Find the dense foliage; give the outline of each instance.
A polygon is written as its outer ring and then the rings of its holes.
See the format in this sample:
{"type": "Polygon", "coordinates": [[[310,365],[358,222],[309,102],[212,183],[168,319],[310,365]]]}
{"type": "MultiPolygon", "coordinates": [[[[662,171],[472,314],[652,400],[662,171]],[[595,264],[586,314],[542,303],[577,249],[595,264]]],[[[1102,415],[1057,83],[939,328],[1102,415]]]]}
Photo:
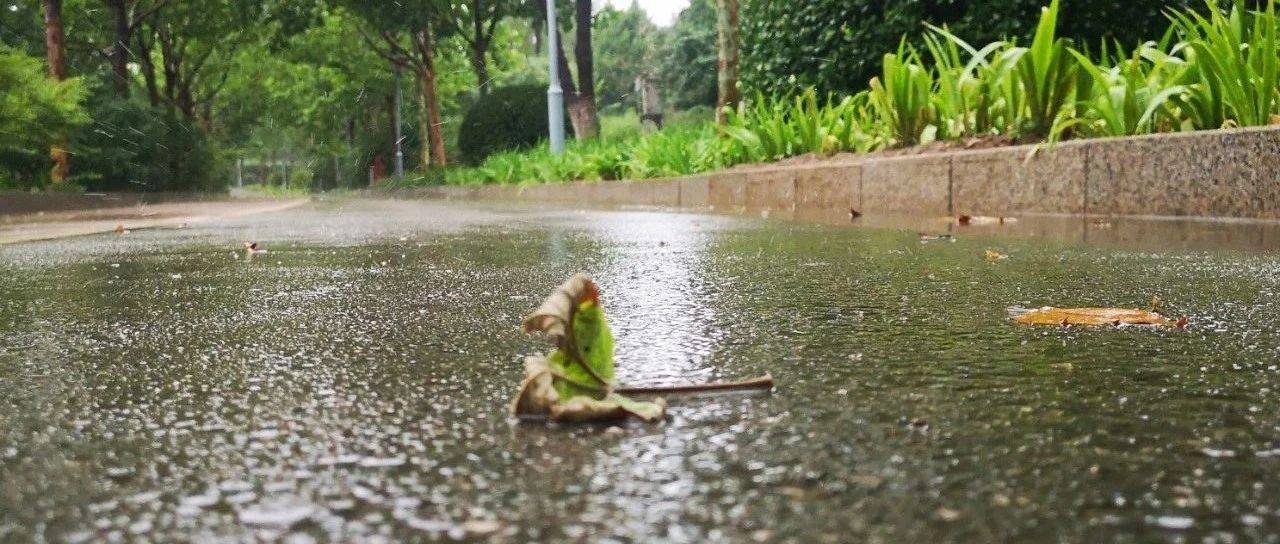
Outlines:
{"type": "MultiPolygon", "coordinates": [[[[744,2],[742,21],[742,79],[746,91],[777,95],[813,86],[821,92],[849,94],[866,89],[870,78],[878,72],[882,53],[896,50],[903,36],[919,36],[927,24],[944,25],[976,44],[1006,38],[1024,38],[1031,35],[1043,0],[914,0],[891,2],[880,0],[810,0],[803,2],[763,0],[744,2]]],[[[1187,0],[1071,0],[1063,4],[1061,33],[1065,36],[1090,47],[1116,39],[1131,46],[1140,41],[1158,37],[1168,24],[1164,11],[1185,6],[1187,0]]]]}
{"type": "Polygon", "coordinates": [[[689,7],[682,11],[671,29],[667,31],[659,45],[663,87],[672,106],[678,109],[684,109],[696,106],[715,106],[717,89],[716,8],[713,0],[691,0],[689,7]]]}
{"type": "Polygon", "coordinates": [[[92,102],[91,124],[86,130],[78,131],[72,145],[75,166],[82,174],[84,188],[97,191],[145,191],[218,190],[230,180],[228,166],[220,158],[205,133],[182,116],[174,112],[152,107],[138,100],[107,99],[92,102]]]}
{"type": "Polygon", "coordinates": [[[637,4],[633,3],[628,9],[620,10],[607,5],[595,13],[593,21],[593,44],[595,52],[596,95],[601,105],[623,104],[632,107],[636,106],[634,83],[636,76],[652,71],[652,44],[656,28],[637,4]]]}
{"type": "Polygon", "coordinates": [[[883,56],[869,89],[844,97],[819,94],[814,88],[782,98],[761,95],[729,115],[726,127],[685,127],[619,143],[572,148],[561,158],[542,153],[497,155],[475,170],[450,177],[450,181],[520,182],[562,179],[605,179],[690,174],[740,163],[767,161],[808,153],[864,152],[943,140],[992,137],[1024,141],[1051,141],[1065,137],[1122,135],[1271,124],[1280,114],[1280,22],[1272,0],[1260,11],[1250,11],[1240,2],[1227,9],[1210,0],[1203,12],[1184,10],[1171,13],[1173,27],[1163,40],[1127,47],[1111,46],[1093,55],[1058,34],[1059,0],[1054,0],[1041,14],[1027,46],[1001,39],[979,48],[946,29],[935,26],[921,36],[922,50],[905,43],[883,56]]]}
{"type": "MultiPolygon", "coordinates": [[[[574,143],[561,158],[535,148],[545,131],[546,44],[539,3],[516,0],[411,0],[390,5],[347,0],[62,0],[68,81],[54,84],[46,75],[44,19],[40,2],[13,3],[0,12],[0,187],[26,189],[51,187],[51,148],[65,141],[70,152],[70,179],[60,189],[208,191],[236,181],[313,189],[363,186],[393,173],[398,149],[407,171],[428,182],[519,181],[667,176],[812,152],[866,151],[947,139],[994,136],[1024,141],[1268,123],[1277,114],[1274,18],[1207,5],[1188,12],[1184,0],[1064,0],[1052,17],[1039,18],[1043,0],[754,0],[743,3],[743,82],[749,100],[721,128],[683,121],[648,136],[635,115],[634,82],[640,74],[657,75],[669,122],[716,99],[716,1],[692,0],[671,28],[656,28],[636,5],[623,9],[562,0],[560,28],[567,70],[587,80],[602,108],[602,142],[574,143]],[[589,34],[594,52],[593,70],[579,70],[588,55],[575,42],[589,34]],[[475,168],[439,169],[461,158],[482,162],[475,168]],[[509,85],[525,85],[521,98],[507,97],[509,85]],[[1174,8],[1174,32],[1165,35],[1174,8]]],[[[1241,6],[1270,6],[1265,0],[1241,0],[1241,6]]]]}
{"type": "Polygon", "coordinates": [[[316,188],[364,186],[372,175],[390,174],[394,163],[393,142],[399,140],[409,170],[423,165],[421,127],[431,126],[434,138],[452,155],[463,110],[483,91],[482,83],[529,82],[544,76],[531,52],[529,19],[519,0],[426,0],[397,3],[398,9],[380,9],[372,3],[324,0],[63,0],[61,14],[69,82],[50,84],[46,55],[44,11],[41,2],[17,2],[0,11],[0,86],[0,115],[7,115],[0,137],[0,188],[50,188],[52,137],[64,135],[69,140],[71,176],[59,189],[175,191],[222,189],[241,173],[245,182],[316,188]],[[411,52],[412,61],[424,61],[422,45],[429,51],[434,80],[430,99],[423,99],[422,65],[407,61],[396,52],[411,52]],[[392,95],[400,94],[400,138],[393,136],[392,95]],[[428,105],[436,107],[435,118],[425,115],[428,105]],[[4,75],[21,68],[20,77],[4,75]],[[424,27],[432,32],[423,43],[424,27]],[[402,77],[393,77],[398,63],[402,77]]]}

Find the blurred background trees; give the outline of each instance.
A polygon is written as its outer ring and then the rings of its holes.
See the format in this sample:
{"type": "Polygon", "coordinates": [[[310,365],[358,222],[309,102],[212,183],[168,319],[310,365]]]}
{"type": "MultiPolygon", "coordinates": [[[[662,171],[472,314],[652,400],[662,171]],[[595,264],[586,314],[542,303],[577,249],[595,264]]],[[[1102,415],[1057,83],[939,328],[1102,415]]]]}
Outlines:
{"type": "MultiPolygon", "coordinates": [[[[429,169],[511,148],[536,144],[541,126],[501,135],[485,134],[506,121],[476,111],[478,100],[494,94],[508,101],[487,107],[495,112],[545,108],[545,99],[532,90],[546,85],[545,0],[402,0],[394,3],[345,0],[7,0],[0,8],[0,189],[132,190],[151,191],[219,190],[242,181],[303,189],[362,187],[392,171],[397,143],[404,152],[406,169],[433,176],[429,169]],[[65,82],[49,76],[45,4],[60,4],[65,82]],[[53,184],[55,147],[68,152],[67,183],[53,184]],[[400,90],[402,131],[396,135],[393,97],[400,90]]],[[[1043,0],[741,0],[741,92],[775,96],[809,87],[843,96],[864,89],[883,53],[895,50],[903,36],[919,36],[925,22],[946,25],[976,43],[1029,35],[1043,0]]],[[[717,0],[692,0],[670,26],[656,26],[637,3],[610,5],[586,0],[558,0],[559,32],[570,116],[580,137],[620,138],[638,133],[636,79],[642,75],[656,80],[666,107],[681,118],[708,122],[717,96],[717,0]]],[[[1185,6],[1190,0],[1066,0],[1063,7],[1063,34],[1084,45],[1116,40],[1126,45],[1159,37],[1168,24],[1162,10],[1185,6]]]]}

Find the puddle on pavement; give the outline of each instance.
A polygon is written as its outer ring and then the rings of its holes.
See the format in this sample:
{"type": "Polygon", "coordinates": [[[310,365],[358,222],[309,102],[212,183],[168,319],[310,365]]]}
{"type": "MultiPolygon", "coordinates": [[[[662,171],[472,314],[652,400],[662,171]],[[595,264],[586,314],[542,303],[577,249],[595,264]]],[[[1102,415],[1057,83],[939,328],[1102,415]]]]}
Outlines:
{"type": "Polygon", "coordinates": [[[217,538],[591,540],[996,541],[1263,540],[1280,529],[1280,335],[1275,328],[1280,261],[1271,254],[1117,249],[1035,239],[960,236],[956,242],[922,244],[914,231],[857,229],[649,212],[506,213],[343,205],[179,230],[0,247],[0,540],[160,540],[217,538]],[[543,348],[516,330],[519,319],[562,279],[583,270],[600,282],[618,341],[620,380],[638,385],[774,374],[774,394],[674,398],[665,424],[567,427],[510,424],[506,404],[521,374],[520,356],[543,348]],[[1144,306],[1155,294],[1192,323],[1186,331],[1031,328],[1010,324],[1006,309],[1050,304],[1144,306]],[[250,260],[232,254],[251,235],[271,250],[250,260]],[[987,248],[1010,256],[989,263],[987,248]]]}

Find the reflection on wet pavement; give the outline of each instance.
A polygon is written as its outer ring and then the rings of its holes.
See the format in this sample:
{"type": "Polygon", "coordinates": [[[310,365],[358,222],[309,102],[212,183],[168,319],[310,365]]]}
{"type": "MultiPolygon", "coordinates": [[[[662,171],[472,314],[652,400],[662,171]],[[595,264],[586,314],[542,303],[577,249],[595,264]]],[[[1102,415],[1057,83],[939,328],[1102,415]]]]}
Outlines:
{"type": "Polygon", "coordinates": [[[350,200],[171,231],[147,231],[0,247],[0,541],[243,540],[285,537],[297,541],[451,539],[701,541],[1267,541],[1280,527],[1279,333],[1275,329],[1280,262],[1272,254],[1149,247],[1098,246],[958,231],[956,243],[921,243],[913,230],[875,230],[644,211],[591,212],[478,209],[434,203],[350,200]],[[579,270],[598,278],[617,337],[621,381],[638,384],[737,378],[772,372],[778,385],[774,394],[675,398],[664,424],[570,427],[511,424],[505,409],[521,373],[520,358],[543,344],[516,331],[519,318],[565,277],[579,270]],[[1187,331],[1032,329],[1008,323],[1007,308],[1050,304],[1143,306],[1155,295],[1192,322],[1187,331]],[[241,241],[259,240],[270,252],[246,260],[241,241]],[[986,248],[1011,256],[989,263],[986,248]]]}

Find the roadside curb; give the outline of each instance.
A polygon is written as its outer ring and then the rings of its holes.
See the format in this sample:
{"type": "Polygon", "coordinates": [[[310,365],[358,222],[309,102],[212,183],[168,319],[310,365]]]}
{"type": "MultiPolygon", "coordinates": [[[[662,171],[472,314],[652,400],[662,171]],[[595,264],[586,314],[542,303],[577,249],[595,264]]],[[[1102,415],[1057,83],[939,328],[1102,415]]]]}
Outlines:
{"type": "Polygon", "coordinates": [[[583,181],[519,186],[495,185],[430,187],[395,192],[421,198],[537,202],[591,206],[650,206],[739,212],[757,210],[892,213],[962,214],[1000,216],[1047,214],[1123,216],[1139,215],[1280,220],[1280,127],[1258,127],[1070,141],[1052,147],[1028,145],[787,165],[735,169],[679,178],[627,181],[583,181]]]}

